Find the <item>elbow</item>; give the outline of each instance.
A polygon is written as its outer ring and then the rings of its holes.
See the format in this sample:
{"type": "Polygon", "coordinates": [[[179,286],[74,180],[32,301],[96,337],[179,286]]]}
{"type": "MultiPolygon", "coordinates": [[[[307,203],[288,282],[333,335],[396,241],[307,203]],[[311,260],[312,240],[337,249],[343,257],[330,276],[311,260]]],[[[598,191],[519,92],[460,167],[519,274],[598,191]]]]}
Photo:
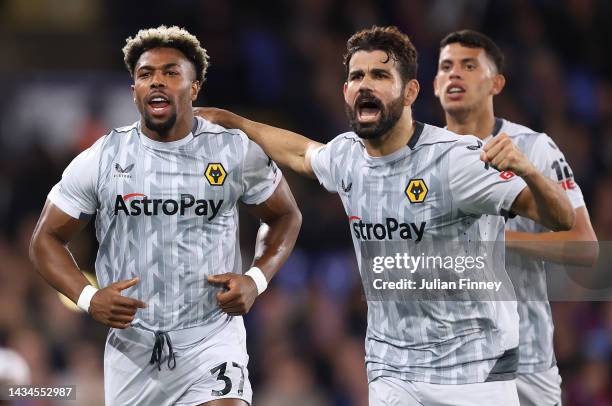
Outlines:
{"type": "Polygon", "coordinates": [[[28,252],[31,263],[35,265],[36,267],[37,260],[36,262],[37,253],[39,248],[40,242],[40,235],[38,231],[39,230],[35,230],[30,240],[28,252]]]}
{"type": "Polygon", "coordinates": [[[575,213],[575,212],[571,206],[570,206],[568,211],[565,216],[561,226],[562,226],[564,230],[571,230],[574,226],[576,218],[575,213]]]}
{"type": "Polygon", "coordinates": [[[291,212],[291,217],[293,229],[297,240],[297,235],[298,235],[301,228],[303,219],[301,211],[297,207],[291,212]]]}
{"type": "Polygon", "coordinates": [[[581,266],[592,267],[597,264],[599,258],[600,250],[599,242],[595,233],[591,228],[590,230],[586,230],[580,233],[579,240],[582,262],[581,266]]]}
{"type": "Polygon", "coordinates": [[[552,229],[554,231],[567,231],[571,230],[574,226],[575,222],[575,213],[571,206],[567,205],[568,207],[564,210],[561,213],[557,218],[554,225],[552,229]]]}
{"type": "Polygon", "coordinates": [[[584,252],[586,266],[593,267],[597,264],[599,257],[600,250],[599,243],[596,239],[595,241],[591,241],[587,243],[587,246],[584,252]]]}
{"type": "Polygon", "coordinates": [[[285,215],[286,227],[286,236],[288,241],[290,240],[293,246],[297,240],[302,224],[302,214],[297,205],[293,205],[295,206],[285,215]]]}

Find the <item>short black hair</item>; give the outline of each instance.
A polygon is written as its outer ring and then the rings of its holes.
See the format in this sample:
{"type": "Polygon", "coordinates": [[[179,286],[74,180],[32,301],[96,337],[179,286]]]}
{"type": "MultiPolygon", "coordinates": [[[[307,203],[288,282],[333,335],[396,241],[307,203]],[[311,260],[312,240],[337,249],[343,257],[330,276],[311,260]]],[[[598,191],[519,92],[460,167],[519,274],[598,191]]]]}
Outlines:
{"type": "Polygon", "coordinates": [[[454,43],[458,43],[465,47],[474,48],[482,48],[488,56],[494,63],[498,73],[502,73],[504,68],[504,55],[500,49],[493,40],[484,34],[473,30],[466,29],[452,32],[443,38],[440,43],[440,50],[446,46],[454,43]]]}
{"type": "Polygon", "coordinates": [[[403,83],[416,78],[417,72],[417,52],[409,37],[394,26],[390,26],[382,27],[374,26],[370,28],[362,30],[353,34],[347,42],[347,51],[344,56],[344,63],[347,76],[349,71],[349,64],[352,57],[357,51],[374,51],[379,50],[385,52],[390,59],[394,59],[398,64],[398,69],[403,83]]]}

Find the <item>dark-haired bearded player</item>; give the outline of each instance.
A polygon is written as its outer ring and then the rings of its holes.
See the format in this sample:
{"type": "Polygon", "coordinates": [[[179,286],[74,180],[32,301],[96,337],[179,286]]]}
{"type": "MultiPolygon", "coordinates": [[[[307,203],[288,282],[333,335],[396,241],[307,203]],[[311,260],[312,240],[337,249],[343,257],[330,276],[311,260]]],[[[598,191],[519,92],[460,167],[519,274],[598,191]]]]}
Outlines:
{"type": "MultiPolygon", "coordinates": [[[[478,220],[484,214],[500,215],[505,212],[517,212],[555,229],[568,229],[573,223],[573,212],[567,198],[554,184],[537,172],[523,154],[511,143],[501,138],[482,149],[475,137],[459,137],[443,129],[413,121],[411,108],[418,94],[416,51],[407,36],[394,27],[373,27],[355,34],[348,40],[345,61],[347,75],[344,90],[346,108],[353,132],[341,134],[325,145],[291,132],[251,121],[223,110],[203,109],[199,113],[224,126],[241,129],[280,164],[308,177],[316,177],[328,191],[339,193],[347,215],[364,286],[372,279],[362,256],[372,243],[392,245],[399,242],[410,252],[419,252],[419,242],[429,240],[463,242],[480,240],[478,220]],[[492,169],[491,164],[503,171],[514,171],[518,176],[508,176],[492,169]]],[[[514,378],[516,370],[518,338],[518,317],[514,301],[407,301],[371,300],[368,296],[368,324],[366,340],[366,359],[370,405],[518,405],[514,378]]],[[[503,239],[503,226],[499,231],[503,239]]]]}
{"type": "MultiPolygon", "coordinates": [[[[583,257],[583,261],[594,261],[597,251],[596,236],[593,230],[580,188],[575,182],[571,169],[563,154],[549,136],[512,122],[494,116],[493,98],[502,91],[505,84],[503,73],[503,54],[496,44],[484,34],[470,30],[461,30],[449,34],[441,41],[437,75],[434,84],[434,90],[444,110],[448,129],[458,134],[473,134],[485,142],[505,133],[544,175],[559,183],[566,192],[576,213],[576,221],[571,230],[553,233],[547,228],[527,218],[517,217],[508,220],[506,224],[506,239],[509,246],[521,247],[522,255],[508,251],[506,266],[513,279],[517,296],[520,322],[519,335],[519,356],[517,386],[521,406],[550,406],[561,405],[561,380],[554,355],[553,340],[553,323],[550,305],[547,299],[546,275],[542,259],[564,263],[568,257],[583,257]]],[[[486,229],[486,222],[498,223],[499,219],[484,215],[481,221],[486,229]]]]}
{"type": "Polygon", "coordinates": [[[178,27],[161,27],[140,31],[124,48],[125,62],[134,79],[133,94],[142,119],[131,126],[116,129],[75,158],[66,169],[60,182],[51,190],[32,239],[30,256],[43,277],[98,321],[111,327],[104,352],[106,405],[181,405],[236,406],[250,404],[252,393],[247,370],[248,359],[242,318],[291,252],[301,223],[301,216],[292,195],[278,168],[253,141],[237,130],[229,130],[193,116],[192,105],[202,85],[209,59],[196,38],[178,27]],[[95,213],[99,247],[95,270],[101,290],[91,287],[71,257],[66,245],[95,213]],[[259,233],[253,267],[244,274],[237,237],[239,200],[263,223],[259,233]]]}

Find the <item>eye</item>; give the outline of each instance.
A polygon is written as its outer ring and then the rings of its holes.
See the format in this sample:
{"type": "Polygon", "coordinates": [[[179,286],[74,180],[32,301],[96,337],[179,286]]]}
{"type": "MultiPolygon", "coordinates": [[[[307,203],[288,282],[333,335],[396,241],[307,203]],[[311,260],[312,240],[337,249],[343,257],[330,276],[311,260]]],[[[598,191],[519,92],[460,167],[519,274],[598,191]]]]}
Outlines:
{"type": "Polygon", "coordinates": [[[373,73],[373,76],[378,79],[386,78],[387,76],[387,74],[385,72],[377,71],[373,73]]]}
{"type": "Polygon", "coordinates": [[[442,64],[441,66],[440,64],[439,70],[445,72],[449,71],[451,69],[451,65],[449,64],[442,64]]]}
{"type": "Polygon", "coordinates": [[[150,76],[150,72],[146,71],[144,72],[139,73],[138,77],[141,78],[146,78],[150,76]]]}
{"type": "Polygon", "coordinates": [[[165,73],[169,76],[177,76],[179,73],[176,71],[168,71],[165,73]]]}
{"type": "Polygon", "coordinates": [[[467,63],[465,66],[466,70],[471,71],[475,69],[476,69],[476,65],[472,63],[467,63]]]}
{"type": "Polygon", "coordinates": [[[363,73],[359,72],[354,72],[356,73],[352,73],[349,75],[349,79],[350,81],[362,79],[363,77],[363,73]]]}

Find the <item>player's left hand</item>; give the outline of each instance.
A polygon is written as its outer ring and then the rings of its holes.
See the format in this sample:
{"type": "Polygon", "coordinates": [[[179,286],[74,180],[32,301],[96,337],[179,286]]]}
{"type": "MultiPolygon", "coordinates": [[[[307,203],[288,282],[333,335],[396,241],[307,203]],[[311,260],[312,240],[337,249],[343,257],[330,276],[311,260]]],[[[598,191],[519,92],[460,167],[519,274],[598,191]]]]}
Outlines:
{"type": "Polygon", "coordinates": [[[224,273],[224,274],[208,276],[208,282],[226,288],[217,294],[217,299],[222,310],[229,315],[234,316],[239,316],[248,313],[258,295],[257,287],[253,279],[249,276],[241,275],[233,273],[224,273]]]}
{"type": "Polygon", "coordinates": [[[501,133],[494,137],[484,146],[483,151],[480,156],[481,160],[489,164],[500,171],[511,171],[521,177],[525,177],[537,170],[526,156],[512,141],[506,133],[501,133]]]}
{"type": "Polygon", "coordinates": [[[227,120],[231,114],[229,111],[217,108],[211,107],[194,107],[193,109],[194,115],[201,117],[215,124],[217,124],[227,128],[229,124],[227,120]]]}

